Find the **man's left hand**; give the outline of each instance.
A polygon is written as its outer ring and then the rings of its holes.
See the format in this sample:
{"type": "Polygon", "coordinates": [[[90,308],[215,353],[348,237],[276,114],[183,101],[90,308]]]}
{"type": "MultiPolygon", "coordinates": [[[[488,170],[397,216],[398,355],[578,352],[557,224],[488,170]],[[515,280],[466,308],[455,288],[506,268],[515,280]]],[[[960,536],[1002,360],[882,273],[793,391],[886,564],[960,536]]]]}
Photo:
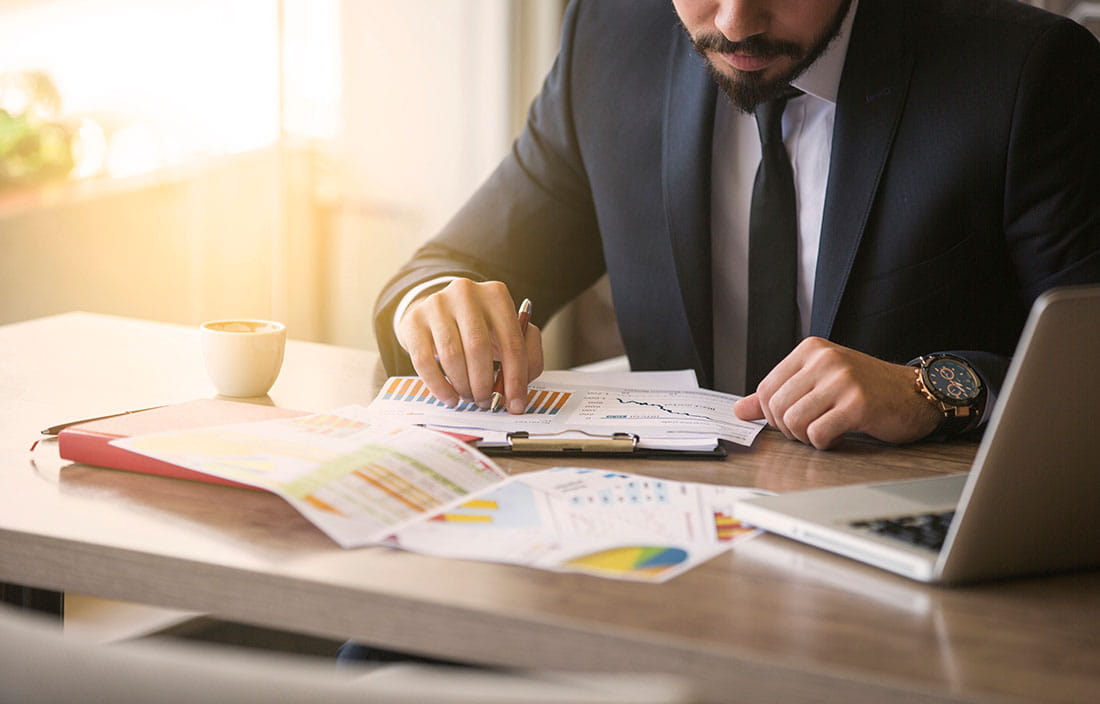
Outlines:
{"type": "Polygon", "coordinates": [[[885,442],[904,443],[927,438],[938,426],[943,417],[932,403],[920,395],[914,386],[915,374],[912,367],[890,363],[816,337],[805,339],[761,381],[755,393],[748,394],[734,405],[735,414],[743,420],[765,420],[789,438],[824,449],[834,446],[846,432],[862,432],[885,442]]]}

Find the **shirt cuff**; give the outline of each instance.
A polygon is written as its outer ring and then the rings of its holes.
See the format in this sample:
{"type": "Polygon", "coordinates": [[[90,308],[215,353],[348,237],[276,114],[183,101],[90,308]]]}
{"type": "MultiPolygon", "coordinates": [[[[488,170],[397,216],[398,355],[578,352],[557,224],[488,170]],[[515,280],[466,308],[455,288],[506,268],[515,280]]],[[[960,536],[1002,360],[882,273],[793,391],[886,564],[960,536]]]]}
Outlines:
{"type": "Polygon", "coordinates": [[[450,282],[462,277],[454,276],[440,276],[420,283],[407,291],[402,297],[394,310],[392,324],[395,338],[401,344],[397,332],[398,325],[409,307],[415,299],[425,292],[435,287],[441,288],[450,282]]]}

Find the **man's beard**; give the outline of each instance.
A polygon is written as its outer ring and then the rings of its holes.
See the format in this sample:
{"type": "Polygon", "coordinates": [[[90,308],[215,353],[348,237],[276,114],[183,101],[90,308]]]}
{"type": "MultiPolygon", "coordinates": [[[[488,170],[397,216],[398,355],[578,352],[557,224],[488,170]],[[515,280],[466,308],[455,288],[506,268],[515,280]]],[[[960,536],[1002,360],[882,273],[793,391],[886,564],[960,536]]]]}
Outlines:
{"type": "Polygon", "coordinates": [[[760,35],[753,35],[740,42],[731,42],[718,32],[702,34],[696,37],[689,36],[695,49],[704,59],[713,79],[739,110],[751,114],[759,104],[776,98],[794,80],[819,58],[839,32],[853,0],[843,0],[830,23],[808,50],[790,41],[768,39],[760,35]],[[768,58],[787,56],[796,61],[791,69],[769,80],[764,78],[764,71],[747,72],[739,71],[733,76],[726,75],[717,69],[708,55],[708,50],[723,53],[741,53],[757,57],[768,58]]]}

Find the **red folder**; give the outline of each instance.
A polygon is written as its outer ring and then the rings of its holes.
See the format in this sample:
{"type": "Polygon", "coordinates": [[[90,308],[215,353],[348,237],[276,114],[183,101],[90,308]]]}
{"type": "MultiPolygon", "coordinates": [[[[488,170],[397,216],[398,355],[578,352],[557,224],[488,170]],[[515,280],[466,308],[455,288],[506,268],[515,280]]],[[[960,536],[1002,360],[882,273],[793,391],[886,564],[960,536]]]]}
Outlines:
{"type": "Polygon", "coordinates": [[[217,399],[201,399],[83,423],[65,428],[58,434],[59,452],[61,458],[85,464],[176,478],[193,480],[238,487],[256,488],[228,480],[216,477],[141,455],[110,445],[110,440],[150,433],[250,422],[306,415],[305,412],[263,405],[217,399]]]}

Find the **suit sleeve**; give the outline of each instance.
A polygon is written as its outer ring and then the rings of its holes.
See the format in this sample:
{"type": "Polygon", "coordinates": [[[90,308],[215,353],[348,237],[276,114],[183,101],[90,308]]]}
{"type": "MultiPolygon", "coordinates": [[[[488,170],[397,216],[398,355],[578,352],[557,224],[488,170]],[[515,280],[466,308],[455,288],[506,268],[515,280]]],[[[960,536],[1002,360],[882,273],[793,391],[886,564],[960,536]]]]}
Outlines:
{"type": "Polygon", "coordinates": [[[572,53],[576,31],[583,25],[584,3],[574,2],[566,12],[560,53],[529,113],[526,126],[503,161],[437,236],[420,248],[386,285],[375,306],[374,330],[387,374],[411,374],[411,363],[393,335],[392,314],[403,293],[420,282],[441,275],[456,275],[478,280],[503,280],[516,298],[528,297],[535,302],[536,324],[542,325],[554,312],[598,278],[605,269],[592,198],[571,114],[570,84],[575,80],[572,53]]]}
{"type": "MultiPolygon", "coordinates": [[[[1037,39],[1020,74],[1006,161],[1004,192],[1004,234],[1015,268],[1021,302],[1029,307],[1044,290],[1059,286],[1100,283],[1100,44],[1086,29],[1069,20],[1056,22],[1037,39]]],[[[959,350],[952,352],[971,361],[995,395],[1000,392],[1011,359],[982,351],[959,350]]]]}
{"type": "Polygon", "coordinates": [[[1100,90],[1100,44],[1086,29],[1068,20],[1054,25],[1036,43],[1021,74],[1006,167],[1004,211],[1006,240],[1015,260],[1023,294],[1029,305],[1046,289],[1059,286],[1100,282],[1100,90]]]}

